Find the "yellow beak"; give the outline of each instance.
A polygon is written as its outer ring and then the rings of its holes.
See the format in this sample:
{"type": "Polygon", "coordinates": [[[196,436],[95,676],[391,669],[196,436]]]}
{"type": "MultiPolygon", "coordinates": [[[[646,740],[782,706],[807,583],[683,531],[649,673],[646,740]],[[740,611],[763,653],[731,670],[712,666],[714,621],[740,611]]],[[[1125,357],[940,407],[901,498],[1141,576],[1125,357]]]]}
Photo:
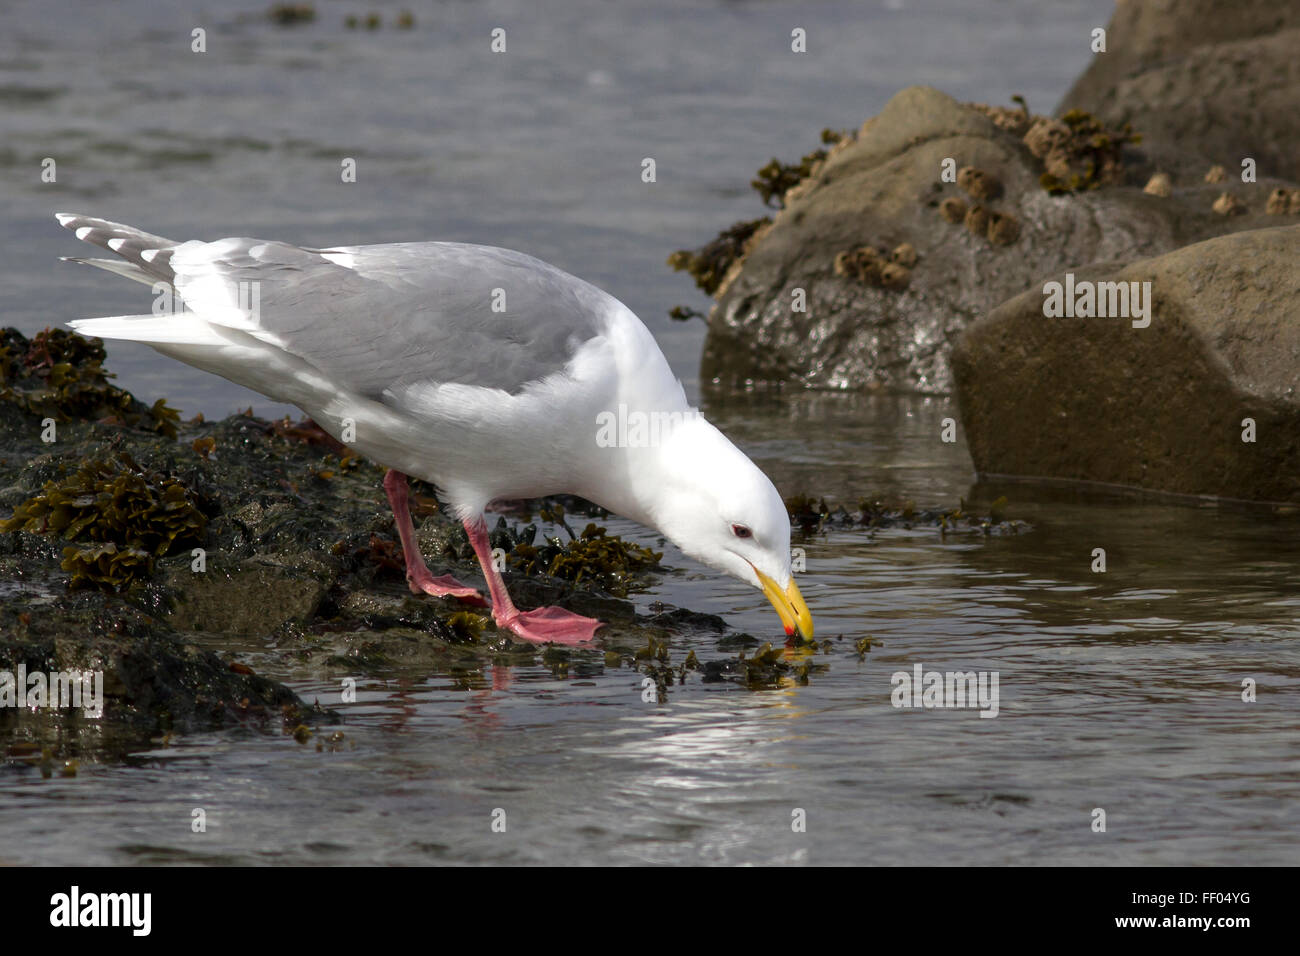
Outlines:
{"type": "Polygon", "coordinates": [[[814,628],[810,612],[792,576],[788,587],[782,590],[775,581],[763,572],[754,568],[763,592],[772,604],[781,619],[787,636],[792,636],[797,628],[804,640],[812,641],[814,628]]]}

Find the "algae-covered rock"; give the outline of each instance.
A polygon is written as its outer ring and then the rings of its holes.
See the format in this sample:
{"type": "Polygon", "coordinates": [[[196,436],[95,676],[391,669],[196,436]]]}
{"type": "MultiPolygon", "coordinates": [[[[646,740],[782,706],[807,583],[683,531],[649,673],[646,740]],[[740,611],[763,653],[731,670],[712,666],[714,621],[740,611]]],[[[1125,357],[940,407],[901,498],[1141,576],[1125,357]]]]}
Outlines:
{"type": "Polygon", "coordinates": [[[0,329],[0,403],[11,405],[39,420],[51,419],[56,423],[85,420],[151,430],[174,438],[177,433],[178,413],[161,399],[149,407],[109,382],[113,376],[101,367],[106,355],[99,339],[88,339],[65,330],[46,329],[29,340],[14,328],[0,329]]]}
{"type": "Polygon", "coordinates": [[[1300,225],[1238,233],[1124,265],[1080,266],[1046,279],[1084,291],[1086,283],[1143,283],[1153,305],[1147,317],[1046,317],[1044,281],[999,306],[968,330],[954,350],[953,365],[962,425],[978,473],[1105,482],[1178,493],[1290,503],[1300,502],[1300,271],[1295,268],[1300,225]]]}
{"type": "Polygon", "coordinates": [[[812,176],[784,194],[784,206],[761,233],[754,233],[718,288],[702,360],[701,379],[729,384],[787,382],[832,389],[901,389],[943,393],[953,386],[947,358],[953,341],[972,322],[1043,275],[1080,261],[1125,261],[1158,254],[1211,236],[1265,225],[1264,198],[1278,184],[1227,187],[1247,205],[1247,215],[1220,216],[1211,207],[1224,187],[1197,182],[1167,198],[1142,193],[1151,171],[1132,147],[1134,131],[1111,127],[1082,112],[1058,122],[1020,110],[961,104],[935,89],[912,87],[899,92],[876,117],[831,150],[812,176]],[[906,243],[915,252],[917,267],[885,276],[883,251],[906,243]]]}
{"type": "Polygon", "coordinates": [[[199,543],[208,520],[191,491],[173,476],[145,471],[126,453],[84,461],[65,478],[46,482],[41,492],[16,507],[12,516],[0,522],[0,531],[51,534],[75,544],[64,549],[63,570],[71,572],[71,586],[95,586],[118,591],[139,583],[153,573],[154,559],[182,546],[199,543]]]}

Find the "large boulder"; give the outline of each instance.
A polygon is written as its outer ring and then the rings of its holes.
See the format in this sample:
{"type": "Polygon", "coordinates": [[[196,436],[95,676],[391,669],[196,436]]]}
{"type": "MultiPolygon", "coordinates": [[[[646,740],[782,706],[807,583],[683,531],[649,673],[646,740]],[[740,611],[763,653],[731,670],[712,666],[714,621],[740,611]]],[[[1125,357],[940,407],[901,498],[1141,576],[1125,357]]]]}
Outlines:
{"type": "Polygon", "coordinates": [[[1208,164],[1223,164],[1231,175],[1239,175],[1243,158],[1254,158],[1261,173],[1293,180],[1300,178],[1300,115],[1300,2],[1292,0],[1129,0],[1119,4],[1107,28],[1107,51],[1098,54],[1061,103],[1060,114],[1079,107],[1111,123],[1131,123],[1144,134],[1143,147],[1154,162],[1180,180],[1200,179],[1208,164]]]}
{"type": "Polygon", "coordinates": [[[1300,225],[1238,233],[1124,265],[1101,265],[1071,269],[1075,289],[1083,282],[1148,282],[1154,304],[1147,327],[1125,317],[1046,317],[1049,282],[1067,283],[1059,273],[999,306],[962,336],[951,356],[962,423],[978,473],[1059,478],[1119,484],[1179,493],[1289,503],[1300,503],[1300,268],[1300,225]]]}
{"type": "Polygon", "coordinates": [[[758,231],[721,283],[711,314],[701,373],[704,381],[793,381],[820,388],[899,389],[944,393],[953,386],[947,358],[953,339],[972,322],[1043,275],[1075,262],[1133,260],[1226,232],[1278,224],[1264,213],[1267,194],[1276,184],[1198,184],[1157,195],[1143,192],[1147,171],[1134,169],[1112,148],[1096,179],[1089,180],[1090,156],[1047,153],[1044,143],[1059,135],[1085,151],[1112,140],[1085,121],[1072,130],[1041,117],[963,105],[935,89],[914,87],[902,90],[850,141],[839,144],[809,178],[785,194],[785,204],[769,227],[758,231]],[[1236,195],[1246,215],[1222,215],[1211,208],[1224,191],[1236,195]],[[944,160],[984,173],[967,173],[960,184],[940,181],[944,160]],[[1052,193],[1043,185],[1053,177],[1067,181],[1082,169],[1078,191],[1052,193]],[[863,246],[880,248],[884,272],[863,246]],[[806,311],[797,311],[799,289],[806,298],[806,311]]]}

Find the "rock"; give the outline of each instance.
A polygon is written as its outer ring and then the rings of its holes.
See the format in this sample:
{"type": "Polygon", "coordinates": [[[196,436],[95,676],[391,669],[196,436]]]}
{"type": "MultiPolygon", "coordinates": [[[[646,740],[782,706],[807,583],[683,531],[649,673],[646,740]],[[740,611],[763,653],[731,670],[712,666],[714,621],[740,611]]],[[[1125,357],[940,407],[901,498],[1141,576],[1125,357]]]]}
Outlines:
{"type": "Polygon", "coordinates": [[[1096,55],[1057,109],[1060,114],[1079,107],[1114,125],[1130,123],[1143,134],[1142,148],[1157,165],[1190,182],[1210,164],[1222,164],[1239,175],[1243,157],[1254,158],[1260,175],[1300,180],[1300,112],[1295,107],[1300,94],[1300,4],[1262,0],[1133,0],[1118,5],[1107,27],[1107,51],[1096,55]]]}
{"type": "MultiPolygon", "coordinates": [[[[61,728],[59,737],[73,744],[81,737],[82,752],[92,752],[125,735],[117,744],[147,740],[150,735],[172,731],[189,732],[232,723],[262,725],[272,729],[336,717],[329,712],[306,705],[286,686],[232,665],[213,652],[186,642],[160,622],[135,608],[98,593],[50,594],[42,597],[33,613],[29,593],[11,593],[0,613],[0,670],[13,673],[21,663],[31,673],[100,671],[103,676],[103,721],[84,721],[75,711],[49,709],[45,715],[61,728]]],[[[4,730],[15,712],[0,708],[0,731],[4,730]]]]}
{"type": "MultiPolygon", "coordinates": [[[[1013,132],[1026,124],[994,121],[993,108],[965,106],[933,88],[912,87],[899,92],[858,134],[827,157],[809,188],[786,192],[787,204],[732,264],[711,313],[701,368],[702,380],[729,383],[791,381],[818,388],[901,389],[943,394],[953,387],[947,360],[951,341],[971,322],[1046,274],[1075,262],[1134,260],[1227,232],[1264,226],[1263,196],[1277,184],[1236,187],[1262,190],[1256,215],[1222,217],[1210,210],[1221,188],[1197,183],[1166,199],[1142,194],[1145,175],[1124,187],[1104,184],[1123,169],[1081,178],[1078,191],[1051,196],[1044,187],[1045,163],[1013,132]],[[890,276],[890,285],[856,281],[844,252],[877,244],[913,246],[920,258],[903,289],[900,276],[890,276]],[[967,173],[967,182],[999,182],[1002,197],[967,206],[965,189],[940,177],[946,159],[958,169],[981,170],[985,179],[967,173]],[[805,289],[807,312],[791,312],[795,288],[805,289]]],[[[1091,119],[1075,116],[1070,123],[1034,118],[1044,157],[1059,157],[1066,179],[1052,188],[1066,189],[1082,163],[1113,161],[1115,153],[1104,149],[1090,159],[1079,147],[1079,137],[1095,136],[1091,119]]]]}
{"type": "Polygon", "coordinates": [[[193,572],[188,562],[169,571],[163,585],[173,596],[173,604],[164,618],[177,630],[236,635],[266,634],[288,623],[301,623],[313,617],[338,573],[321,561],[311,562],[310,556],[281,557],[272,555],[258,555],[250,558],[227,560],[215,555],[203,573],[193,572]],[[315,571],[302,567],[305,562],[315,564],[315,571]]]}
{"type": "MultiPolygon", "coordinates": [[[[1294,268],[1300,225],[1240,232],[1127,264],[1071,268],[1076,289],[1082,281],[1148,282],[1155,303],[1148,327],[1135,329],[1128,318],[1045,318],[1043,282],[994,309],[959,338],[952,361],[962,424],[977,471],[984,475],[1011,475],[1120,484],[1168,492],[1287,503],[1300,503],[1300,271],[1294,268]],[[1254,442],[1242,441],[1247,419],[1254,420],[1254,442]]],[[[1049,279],[1065,283],[1059,272],[1049,279]]]]}

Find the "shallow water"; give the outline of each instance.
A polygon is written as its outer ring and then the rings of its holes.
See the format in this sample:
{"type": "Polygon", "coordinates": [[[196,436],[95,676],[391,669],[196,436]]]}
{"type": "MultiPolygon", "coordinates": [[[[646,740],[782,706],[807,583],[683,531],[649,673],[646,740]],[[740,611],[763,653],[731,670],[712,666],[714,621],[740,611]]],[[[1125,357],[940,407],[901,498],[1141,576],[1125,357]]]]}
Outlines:
{"type": "MultiPolygon", "coordinates": [[[[0,863],[294,862],[1300,863],[1300,518],[1264,512],[1006,484],[973,486],[965,446],[938,441],[941,419],[956,412],[945,399],[828,395],[708,396],[704,407],[789,493],[808,492],[853,506],[862,494],[947,506],[1005,496],[1031,533],[997,538],[945,537],[932,529],[833,532],[796,541],[808,558],[799,583],[832,650],[807,684],[762,691],[691,677],[661,704],[642,702],[639,673],[604,667],[601,654],[576,655],[566,674],[542,665],[361,680],[358,703],[340,706],[337,683],[267,668],[272,650],[254,639],[238,648],[253,667],[344,713],[344,746],[336,752],[246,730],[189,736],[121,761],[82,760],[77,777],[44,779],[28,766],[0,769],[0,863]],[[891,674],[924,670],[998,672],[1000,715],[891,707],[891,674]],[[191,833],[191,810],[206,809],[208,833],[191,833]],[[1258,702],[1241,702],[1242,679],[1258,682],[1258,702]],[[1089,829],[1096,807],[1108,811],[1108,833],[1089,829]],[[1095,547],[1107,549],[1107,573],[1090,571],[1095,547]],[[869,634],[883,643],[861,657],[852,645],[869,634]],[[807,833],[791,832],[794,809],[807,811],[807,833]]],[[[348,33],[339,25],[347,4],[323,4],[317,25],[287,32],[222,13],[201,72],[176,38],[202,19],[135,0],[54,18],[49,4],[7,3],[0,38],[3,191],[10,214],[0,228],[4,320],[31,332],[53,320],[139,310],[139,292],[111,277],[54,262],[81,250],[48,216],[62,205],[179,236],[252,233],[313,243],[449,237],[524,248],[605,286],[644,316],[693,392],[702,326],[669,323],[666,308],[702,298],[662,264],[667,253],[759,212],[745,179],[773,153],[791,159],[814,146],[821,126],[856,126],[904,84],[926,81],[961,97],[1003,102],[1015,91],[1047,109],[1084,65],[1087,29],[1108,17],[1109,3],[817,4],[684,2],[642,11],[579,3],[541,16],[522,3],[443,5],[413,32],[348,33]],[[500,21],[510,26],[510,68],[478,53],[479,38],[500,21]],[[59,192],[22,179],[45,154],[61,157],[59,192]],[[782,54],[791,25],[805,24],[818,54],[797,62],[782,54]],[[360,183],[336,183],[339,155],[360,157],[360,183]],[[638,180],[642,156],[659,159],[657,189],[638,180]]],[[[776,619],[757,592],[694,566],[668,547],[665,562],[677,569],[639,599],[716,613],[754,635],[779,638],[776,619]]],[[[109,347],[120,385],[213,416],[250,403],[247,394],[140,349],[109,347]]],[[[671,657],[723,658],[713,639],[677,638],[671,657]]],[[[654,535],[615,521],[610,528],[658,546],[654,535]]]]}

